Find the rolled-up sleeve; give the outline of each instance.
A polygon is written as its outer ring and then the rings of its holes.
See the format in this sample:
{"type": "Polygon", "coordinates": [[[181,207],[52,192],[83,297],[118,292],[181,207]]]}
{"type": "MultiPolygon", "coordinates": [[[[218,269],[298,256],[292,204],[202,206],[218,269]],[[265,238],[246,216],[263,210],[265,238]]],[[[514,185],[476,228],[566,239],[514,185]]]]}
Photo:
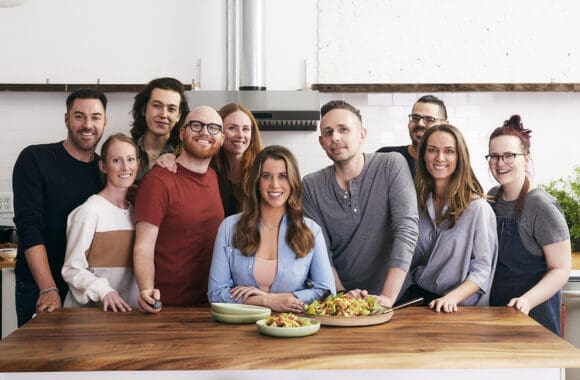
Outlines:
{"type": "Polygon", "coordinates": [[[14,209],[15,215],[14,220],[17,228],[19,247],[19,251],[24,251],[31,247],[41,244],[45,244],[42,233],[44,229],[44,220],[43,216],[44,204],[43,177],[40,171],[34,156],[30,148],[26,148],[19,156],[15,164],[13,171],[13,181],[14,209]]]}
{"type": "Polygon", "coordinates": [[[309,279],[312,287],[295,291],[292,293],[304,303],[309,303],[322,296],[322,295],[326,290],[330,290],[332,295],[336,294],[336,288],[333,274],[327,252],[324,236],[321,229],[317,226],[319,228],[314,228],[313,232],[315,236],[315,245],[312,252],[313,257],[310,266],[309,274],[310,278],[309,279]]]}
{"type": "Polygon", "coordinates": [[[392,217],[390,225],[393,233],[393,244],[391,252],[390,267],[395,267],[403,270],[408,271],[411,264],[418,237],[418,218],[417,199],[413,180],[407,165],[403,157],[398,154],[393,154],[393,163],[388,174],[390,177],[389,199],[388,200],[392,217]]]}
{"type": "MultiPolygon", "coordinates": [[[[492,209],[487,202],[482,200],[477,202],[478,206],[477,211],[474,216],[475,220],[473,239],[473,245],[467,279],[472,281],[479,286],[482,291],[486,293],[490,291],[497,261],[498,249],[498,241],[495,215],[492,209]]],[[[472,205],[476,204],[473,201],[472,205]]]]}
{"type": "Polygon", "coordinates": [[[208,296],[209,302],[213,302],[236,303],[230,296],[230,292],[234,285],[233,277],[230,266],[229,254],[231,253],[231,246],[229,242],[228,235],[232,232],[227,219],[220,224],[215,241],[212,260],[210,268],[208,288],[208,296]]]}

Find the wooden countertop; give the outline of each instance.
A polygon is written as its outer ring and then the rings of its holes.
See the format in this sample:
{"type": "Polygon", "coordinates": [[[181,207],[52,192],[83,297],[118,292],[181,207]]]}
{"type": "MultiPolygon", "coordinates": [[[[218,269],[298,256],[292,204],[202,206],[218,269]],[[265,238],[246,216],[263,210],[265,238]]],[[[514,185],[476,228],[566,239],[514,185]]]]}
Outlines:
{"type": "Polygon", "coordinates": [[[455,314],[436,313],[425,308],[411,307],[397,311],[389,322],[382,325],[363,327],[323,327],[313,336],[286,339],[261,336],[254,325],[227,325],[215,321],[207,308],[166,308],[157,315],[144,315],[137,311],[126,313],[105,313],[96,309],[62,309],[52,313],[43,313],[0,342],[0,372],[25,371],[169,370],[327,369],[494,368],[543,368],[580,367],[580,350],[541,327],[530,318],[510,308],[462,308],[455,314]]]}
{"type": "Polygon", "coordinates": [[[580,253],[577,252],[572,254],[572,270],[580,270],[580,253]]]}

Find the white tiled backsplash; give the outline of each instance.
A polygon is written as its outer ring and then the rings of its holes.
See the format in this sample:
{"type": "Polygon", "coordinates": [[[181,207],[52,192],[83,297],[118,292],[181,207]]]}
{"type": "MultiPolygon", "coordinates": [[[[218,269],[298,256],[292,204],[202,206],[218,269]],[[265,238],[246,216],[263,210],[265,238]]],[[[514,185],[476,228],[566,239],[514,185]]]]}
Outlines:
{"type": "MultiPolygon", "coordinates": [[[[532,129],[532,153],[536,183],[544,183],[552,179],[570,175],[574,166],[580,164],[577,143],[580,133],[576,124],[577,114],[580,107],[580,93],[524,93],[518,92],[471,93],[434,93],[447,104],[449,120],[463,132],[468,143],[474,170],[485,190],[495,184],[488,170],[484,157],[487,153],[488,137],[492,130],[514,113],[520,114],[526,127],[532,129]]],[[[52,142],[64,139],[66,132],[63,120],[65,93],[14,93],[0,93],[0,114],[4,116],[0,128],[3,137],[0,141],[0,191],[11,191],[12,168],[19,152],[30,143],[52,142]],[[30,112],[31,101],[35,104],[34,113],[30,112]]],[[[364,125],[368,130],[365,150],[370,152],[387,145],[405,145],[409,143],[407,117],[413,104],[424,93],[320,93],[321,105],[332,99],[344,99],[361,109],[364,125]]],[[[331,164],[319,145],[317,132],[307,131],[292,132],[262,132],[264,144],[283,144],[297,155],[302,176],[331,164]]],[[[113,93],[108,95],[109,103],[107,110],[109,120],[105,135],[120,132],[128,133],[131,121],[129,112],[132,104],[134,94],[124,93],[113,93]]],[[[11,222],[11,218],[0,214],[0,223],[11,222]]]]}

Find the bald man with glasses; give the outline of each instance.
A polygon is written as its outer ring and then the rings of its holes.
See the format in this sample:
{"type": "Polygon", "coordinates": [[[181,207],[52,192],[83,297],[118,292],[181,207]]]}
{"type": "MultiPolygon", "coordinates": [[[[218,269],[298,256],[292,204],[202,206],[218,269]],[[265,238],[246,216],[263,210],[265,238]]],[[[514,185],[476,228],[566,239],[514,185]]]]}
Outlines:
{"type": "Polygon", "coordinates": [[[161,304],[168,306],[188,306],[207,303],[207,288],[209,271],[217,229],[224,218],[224,212],[219,191],[216,172],[209,166],[211,159],[221,148],[224,139],[221,116],[213,109],[203,105],[191,111],[179,129],[182,152],[176,160],[177,169],[175,173],[155,165],[144,177],[137,192],[135,208],[136,238],[134,249],[134,271],[140,291],[138,302],[141,311],[152,313],[160,312],[161,304]]]}

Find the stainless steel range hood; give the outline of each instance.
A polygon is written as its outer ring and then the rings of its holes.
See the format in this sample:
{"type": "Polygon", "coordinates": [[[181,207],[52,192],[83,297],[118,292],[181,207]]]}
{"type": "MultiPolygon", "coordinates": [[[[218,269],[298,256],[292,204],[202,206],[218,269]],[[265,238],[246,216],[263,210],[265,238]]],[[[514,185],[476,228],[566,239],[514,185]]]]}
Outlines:
{"type": "Polygon", "coordinates": [[[193,107],[199,105],[208,105],[218,109],[228,103],[241,103],[250,109],[257,121],[260,130],[267,131],[279,131],[316,130],[320,117],[319,94],[314,91],[193,91],[187,93],[189,104],[193,107]]]}
{"type": "Polygon", "coordinates": [[[320,104],[318,91],[266,91],[264,68],[264,0],[227,0],[227,26],[228,30],[227,51],[227,85],[228,91],[192,91],[187,94],[191,106],[208,105],[218,109],[228,103],[241,103],[248,107],[252,112],[258,123],[260,130],[267,131],[281,131],[316,130],[320,117],[320,104]]]}

